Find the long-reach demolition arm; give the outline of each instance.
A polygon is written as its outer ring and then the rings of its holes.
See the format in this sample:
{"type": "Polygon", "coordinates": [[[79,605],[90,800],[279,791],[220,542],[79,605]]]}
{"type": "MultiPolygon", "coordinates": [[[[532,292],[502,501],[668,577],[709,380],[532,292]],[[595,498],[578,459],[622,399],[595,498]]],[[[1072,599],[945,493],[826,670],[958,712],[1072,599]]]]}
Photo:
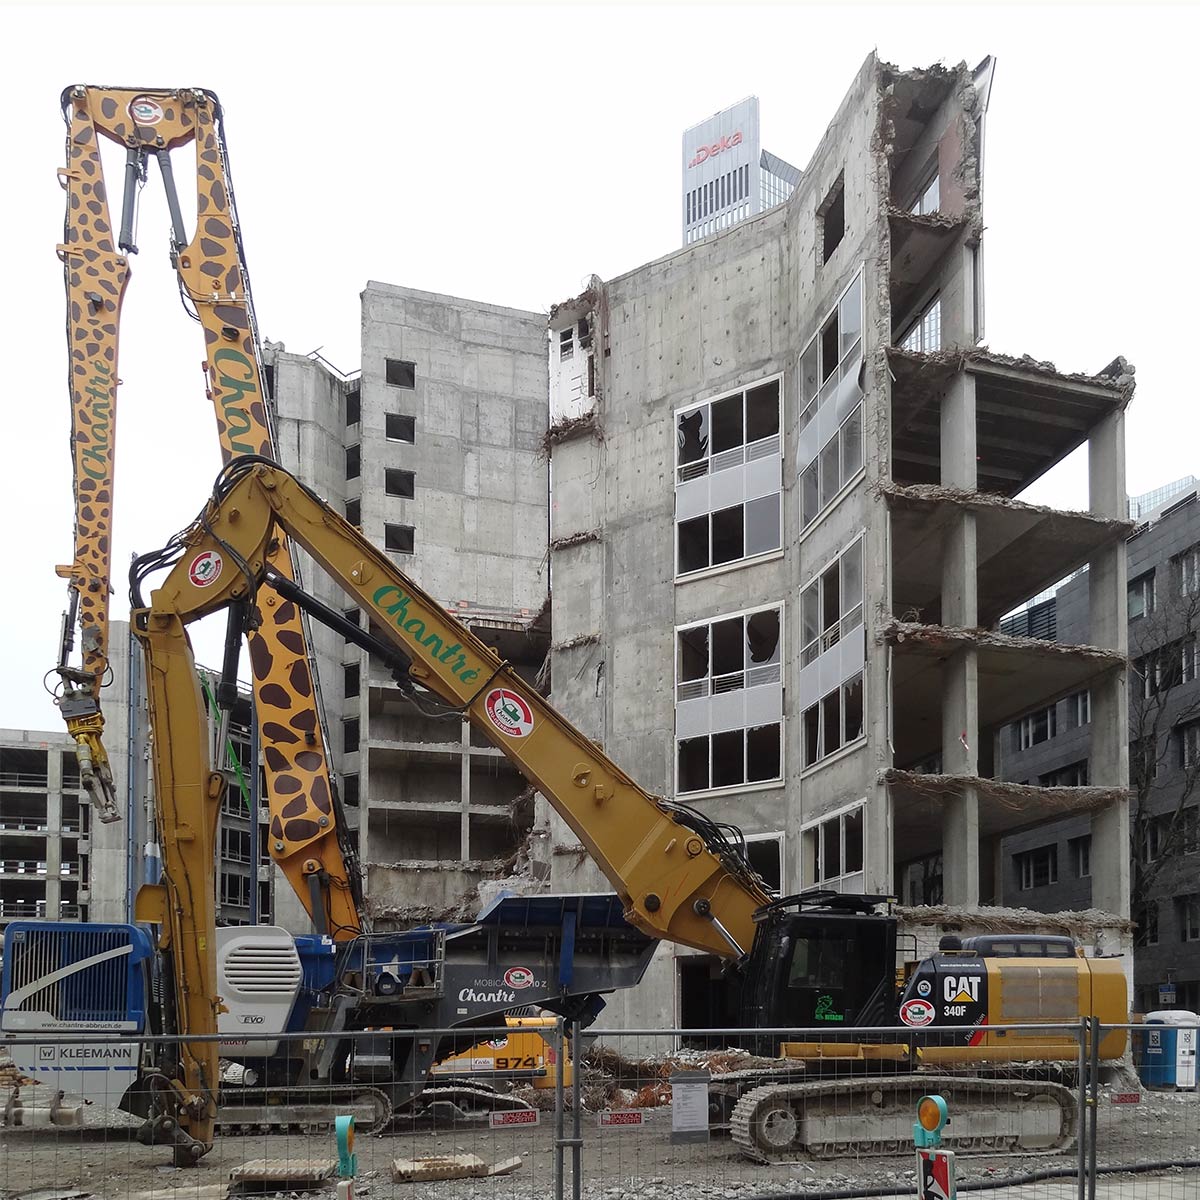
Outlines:
{"type": "MultiPolygon", "coordinates": [[[[371,632],[360,636],[390,663],[407,666],[407,682],[421,703],[464,715],[522,770],[574,830],[623,900],[629,920],[648,934],[732,959],[749,952],[755,931],[754,913],[772,899],[765,886],[715,824],[700,815],[645,792],[490,649],[453,618],[330,507],[283,468],[262,458],[248,457],[232,461],[219,476],[212,500],[193,526],[162,551],[137,559],[130,577],[137,632],[151,652],[151,669],[160,670],[155,643],[208,613],[229,608],[236,618],[268,624],[276,618],[259,587],[272,576],[272,548],[285,533],[298,544],[370,615],[371,632]],[[143,611],[140,583],[152,570],[174,568],[143,611]]],[[[304,836],[289,825],[309,818],[284,811],[272,817],[271,838],[304,836]]],[[[292,603],[321,610],[293,585],[281,584],[292,603]]],[[[174,754],[173,741],[156,730],[155,755],[174,754]]],[[[180,813],[174,818],[193,828],[200,813],[180,813]]],[[[164,802],[162,821],[172,820],[164,802]]]]}
{"type": "MultiPolygon", "coordinates": [[[[62,683],[59,705],[77,745],[82,775],[101,820],[120,819],[103,734],[100,691],[107,670],[114,447],[120,306],[131,268],[137,194],[153,157],[164,183],[172,227],[170,253],[185,307],[204,327],[206,390],[214,405],[223,460],[247,454],[273,456],[273,438],[264,389],[253,310],[225,146],[220,103],[210,91],[76,86],[63,91],[62,104],[68,127],[67,166],[59,173],[68,196],[62,259],[66,278],[76,513],[74,563],[58,571],[71,582],[57,670],[62,683]],[[115,246],[98,145],[102,136],[126,148],[123,217],[115,246]],[[195,147],[197,228],[187,238],[169,152],[191,142],[195,147]],[[76,623],[80,632],[82,665],[70,666],[76,623]]],[[[267,587],[261,602],[271,618],[250,636],[250,658],[266,773],[268,803],[274,818],[287,811],[287,833],[271,838],[270,851],[320,931],[342,941],[362,928],[363,894],[356,854],[346,835],[330,770],[301,611],[267,587]]],[[[296,577],[285,537],[280,537],[269,553],[272,576],[288,583],[296,577]]],[[[231,680],[217,701],[228,710],[237,694],[231,680]]]]}

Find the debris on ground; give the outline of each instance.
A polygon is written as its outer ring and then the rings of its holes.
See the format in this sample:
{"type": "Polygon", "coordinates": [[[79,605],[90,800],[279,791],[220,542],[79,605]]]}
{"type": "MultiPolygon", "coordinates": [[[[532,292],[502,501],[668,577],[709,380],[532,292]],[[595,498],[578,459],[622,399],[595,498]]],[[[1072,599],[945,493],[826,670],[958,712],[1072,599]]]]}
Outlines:
{"type": "Polygon", "coordinates": [[[465,1153],[453,1155],[429,1156],[419,1158],[397,1159],[392,1162],[392,1177],[394,1182],[435,1181],[468,1178],[480,1178],[510,1174],[522,1165],[521,1156],[513,1156],[491,1165],[475,1154],[465,1153]]]}

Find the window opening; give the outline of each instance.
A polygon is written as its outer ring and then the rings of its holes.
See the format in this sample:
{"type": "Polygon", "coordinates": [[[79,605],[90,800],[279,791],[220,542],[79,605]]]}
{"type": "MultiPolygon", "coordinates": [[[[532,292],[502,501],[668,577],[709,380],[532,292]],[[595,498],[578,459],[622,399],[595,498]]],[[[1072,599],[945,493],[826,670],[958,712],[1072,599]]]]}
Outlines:
{"type": "Polygon", "coordinates": [[[345,455],[345,473],[348,480],[360,477],[361,467],[361,449],[359,445],[355,445],[346,448],[345,455]]]}
{"type": "Polygon", "coordinates": [[[389,385],[409,389],[415,388],[415,363],[404,360],[397,360],[388,358],[386,362],[386,381],[389,385]]]}
{"type": "Polygon", "coordinates": [[[387,440],[411,443],[415,442],[415,417],[396,413],[388,413],[385,417],[385,435],[387,440]]]}
{"type": "Polygon", "coordinates": [[[415,472],[400,469],[388,468],[385,472],[385,491],[387,495],[404,498],[413,498],[415,491],[415,472]]]}
{"type": "Polygon", "coordinates": [[[385,524],[385,548],[389,551],[407,554],[414,554],[415,531],[413,526],[398,524],[385,524]]]}
{"type": "Polygon", "coordinates": [[[823,252],[822,263],[827,263],[843,238],[845,230],[844,175],[840,174],[817,212],[821,220],[823,252]]]}

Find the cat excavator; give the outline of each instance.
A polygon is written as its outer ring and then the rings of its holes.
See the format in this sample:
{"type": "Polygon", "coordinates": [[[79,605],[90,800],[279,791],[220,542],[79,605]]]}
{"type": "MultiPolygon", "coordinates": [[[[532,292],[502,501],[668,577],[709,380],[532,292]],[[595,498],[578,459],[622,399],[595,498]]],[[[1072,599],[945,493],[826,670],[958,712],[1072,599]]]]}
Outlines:
{"type": "MultiPolygon", "coordinates": [[[[296,991],[280,1007],[295,1027],[323,1033],[304,1042],[320,1058],[343,1030],[390,1027],[413,1032],[393,1041],[392,1085],[416,1095],[436,1062],[470,1043],[430,1033],[498,1021],[517,1004],[531,1004],[587,1021],[603,993],[638,983],[658,940],[720,956],[730,963],[731,1027],[755,1029],[747,1048],[781,1058],[783,1064],[719,1079],[733,1141],[751,1157],[771,1162],[838,1148],[877,1153],[903,1144],[915,1099],[933,1089],[955,1105],[953,1135],[965,1148],[1046,1150],[1064,1147],[1073,1138],[1077,1098],[1064,1086],[1022,1071],[1021,1064],[1078,1061],[1079,1042],[1069,1027],[1092,1013],[1109,1025],[1126,1018],[1125,976],[1119,959],[1082,958],[1069,938],[970,938],[896,973],[897,921],[885,898],[813,893],[776,900],[746,861],[730,831],[692,809],[645,792],[528,683],[296,477],[263,456],[241,456],[226,465],[202,514],[162,549],[135,559],[131,572],[132,625],[145,653],[164,866],[163,883],[138,893],[138,917],[161,928],[182,1044],[158,1045],[153,1070],[140,1069],[151,1133],[174,1141],[178,1161],[187,1162],[210,1146],[216,1111],[216,1044],[185,1039],[216,1033],[218,1009],[241,1001],[218,990],[212,931],[212,854],[223,779],[208,766],[205,716],[185,628],[210,613],[227,613],[226,673],[234,677],[241,636],[297,609],[343,633],[355,627],[275,569],[271,553],[283,536],[299,545],[369,618],[357,637],[423,705],[468,720],[514,762],[574,831],[614,887],[613,908],[601,912],[605,898],[514,897],[472,924],[356,939],[336,954],[300,963],[296,991]],[[164,569],[169,573],[145,602],[146,580],[164,569]],[[791,1039],[777,1032],[786,1028],[830,1031],[791,1039]]],[[[42,975],[17,979],[25,959],[6,939],[3,1028],[35,1027],[57,1000],[42,975]]],[[[1124,1032],[1111,1030],[1096,1049],[1104,1061],[1124,1053],[1124,1032]]],[[[259,1046],[275,1029],[258,1022],[250,1056],[269,1067],[274,1059],[259,1046]]],[[[273,1081],[307,1079],[313,1063],[296,1060],[273,1081]]],[[[287,835],[288,814],[272,817],[271,836],[287,835]]],[[[321,1078],[351,1099],[354,1082],[321,1078]]],[[[64,937],[61,922],[38,936],[64,937]]]]}
{"type": "MultiPolygon", "coordinates": [[[[173,253],[183,293],[205,326],[206,368],[227,463],[202,514],[162,550],[136,559],[131,574],[132,625],[146,659],[163,878],[138,894],[137,917],[160,930],[153,948],[140,928],[16,922],[6,931],[1,1026],[7,1033],[78,1032],[82,1054],[98,1031],[136,1030],[150,1005],[146,964],[161,965],[163,1009],[129,1062],[128,1107],[147,1117],[146,1137],[173,1143],[177,1163],[195,1162],[211,1145],[219,1110],[256,1124],[270,1107],[273,1091],[313,1080],[328,1104],[366,1107],[377,1121],[426,1089],[435,1065],[470,1045],[469,1028],[500,1022],[512,1007],[533,1005],[587,1021],[604,993],[638,983],[659,939],[726,959],[730,1026],[759,1029],[747,1047],[786,1060],[786,1067],[728,1076],[714,1092],[736,1143],[750,1156],[770,1161],[839,1146],[870,1152],[904,1139],[914,1096],[937,1089],[955,1100],[954,1136],[973,1146],[1061,1147],[1073,1136],[1074,1094],[1020,1074],[1021,1062],[1075,1061],[1079,1044],[1059,1027],[1094,1013],[1108,1023],[1125,1019],[1125,980],[1119,961],[1082,958],[1069,943],[1043,938],[982,939],[944,950],[896,975],[896,921],[886,898],[808,894],[777,901],[745,860],[735,832],[688,807],[650,795],[304,484],[275,464],[216,99],[210,93],[68,88],[67,275],[78,491],[76,553],[59,670],[63,712],[91,771],[94,802],[116,809],[105,769],[97,698],[106,666],[108,551],[117,318],[128,271],[129,217],[114,248],[95,139],[105,135],[126,145],[128,200],[153,156],[169,182],[169,148],[195,141],[199,184],[197,236],[187,242],[173,203],[173,253]],[[413,696],[472,723],[506,753],[570,825],[613,886],[616,896],[509,898],[467,924],[380,935],[363,930],[320,733],[302,618],[321,621],[379,657],[413,696]],[[271,940],[272,930],[244,930],[223,949],[237,970],[218,971],[212,879],[213,844],[224,779],[209,761],[206,716],[185,627],[217,610],[230,618],[220,695],[235,691],[239,645],[247,636],[260,716],[274,714],[274,745],[266,737],[271,852],[309,908],[318,932],[312,939],[271,940]],[[411,1034],[392,1038],[392,1071],[386,1089],[364,1088],[347,1064],[343,1033],[385,1026],[411,1034]],[[305,592],[291,567],[288,542],[299,544],[370,617],[362,630],[305,592]],[[246,1018],[243,1083],[235,1093],[219,1083],[216,1034],[223,1018],[246,1018]],[[768,1031],[786,1027],[829,1029],[829,1036],[790,1041],[768,1031]],[[81,668],[67,666],[76,619],[84,651],[81,668]],[[170,573],[145,602],[146,578],[163,568],[170,573]],[[853,1031],[884,1026],[902,1032],[863,1040],[853,1031]],[[96,1021],[95,996],[107,997],[110,1021],[96,1021]],[[1014,1034],[988,1027],[1018,1021],[1034,1027],[1014,1034]],[[279,1037],[290,1030],[321,1035],[297,1043],[279,1037]],[[1012,1073],[972,1074],[995,1064],[1012,1064],[1012,1073]],[[854,1098],[872,1105],[869,1129],[854,1098]]],[[[1098,1047],[1104,1060],[1124,1053],[1119,1031],[1098,1047]]]]}

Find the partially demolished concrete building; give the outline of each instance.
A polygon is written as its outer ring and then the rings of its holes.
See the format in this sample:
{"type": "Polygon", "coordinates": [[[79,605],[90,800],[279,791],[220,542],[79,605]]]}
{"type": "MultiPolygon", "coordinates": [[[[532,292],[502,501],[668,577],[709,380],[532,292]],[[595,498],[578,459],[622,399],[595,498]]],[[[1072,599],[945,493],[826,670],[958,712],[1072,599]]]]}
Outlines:
{"type": "MultiPolygon", "coordinates": [[[[551,700],[646,788],[743,830],[747,855],[771,887],[785,894],[812,887],[895,895],[923,953],[943,928],[1056,923],[1112,950],[1128,939],[1124,412],[1132,393],[1132,370],[1119,357],[1095,375],[1076,375],[984,346],[982,147],[993,64],[903,72],[868,57],[787,202],[561,303],[545,316],[374,283],[363,294],[362,376],[342,377],[319,359],[267,347],[282,456],[434,595],[549,690],[551,700]],[[1070,812],[1091,813],[1094,910],[1084,917],[1000,913],[1000,839],[1070,812]],[[1088,787],[1034,788],[997,779],[996,732],[1028,710],[1089,688],[1095,747],[1088,787]],[[1000,632],[1001,617],[1086,563],[1093,644],[1069,645],[1000,632]],[[1085,444],[1091,466],[1088,511],[1062,512],[1021,501],[1025,488],[1085,444]]],[[[385,671],[339,637],[318,629],[313,640],[343,793],[357,824],[372,917],[399,925],[471,909],[488,881],[524,890],[608,890],[575,837],[486,740],[404,706],[385,671]]],[[[664,946],[644,985],[616,1003],[629,1020],[707,1025],[715,962],[664,946]]],[[[340,607],[310,569],[307,586],[340,607]]]]}
{"type": "MultiPolygon", "coordinates": [[[[373,282],[363,291],[361,369],[345,376],[318,356],[290,354],[278,343],[265,348],[281,459],[323,495],[472,630],[523,672],[534,675],[547,655],[547,463],[542,447],[546,429],[547,368],[544,315],[373,282]]],[[[498,749],[456,719],[434,718],[405,703],[387,667],[323,626],[312,625],[312,646],[347,818],[355,827],[370,917],[382,928],[475,911],[480,881],[523,869],[534,804],[524,780],[498,749]]],[[[358,622],[363,614],[309,562],[301,562],[305,583],[321,600],[358,622]]],[[[282,886],[277,892],[280,920],[299,930],[307,926],[300,906],[282,886]]]]}
{"type": "MultiPolygon", "coordinates": [[[[999,847],[1002,836],[1077,809],[1092,812],[1094,904],[1120,933],[1128,905],[1124,412],[1133,392],[1132,369],[1119,357],[1094,375],[1076,375],[984,346],[983,139],[993,64],[903,72],[868,57],[786,204],[560,303],[550,315],[551,457],[552,700],[646,787],[743,829],[758,869],[783,893],[819,887],[899,896],[913,927],[974,908],[1000,902],[999,847]],[[1095,749],[1089,787],[1046,790],[996,781],[995,733],[1027,709],[1089,687],[1095,749]],[[999,633],[1000,617],[1086,563],[1094,644],[1074,647],[999,633]],[[1087,444],[1090,490],[1088,511],[1063,512],[1021,502],[1021,492],[1072,451],[1087,444]]],[[[708,962],[663,950],[658,968],[627,1014],[704,1025],[708,962]]],[[[602,886],[570,831],[543,810],[555,890],[602,886]]]]}

